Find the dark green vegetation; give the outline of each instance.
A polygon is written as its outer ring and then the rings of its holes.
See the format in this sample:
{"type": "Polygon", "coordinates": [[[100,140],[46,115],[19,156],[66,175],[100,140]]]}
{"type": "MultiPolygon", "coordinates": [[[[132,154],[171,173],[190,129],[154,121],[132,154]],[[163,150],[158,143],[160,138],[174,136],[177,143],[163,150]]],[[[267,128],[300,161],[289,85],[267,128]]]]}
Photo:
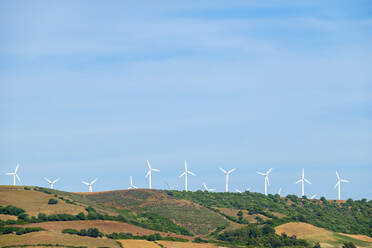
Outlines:
{"type": "Polygon", "coordinates": [[[254,225],[250,225],[245,227],[238,229],[230,231],[226,231],[218,236],[218,240],[227,241],[231,243],[246,245],[252,245],[262,247],[287,247],[291,246],[304,247],[309,247],[309,244],[305,240],[297,239],[294,237],[289,237],[284,234],[280,236],[276,234],[274,229],[268,225],[261,227],[254,225]]]}
{"type": "Polygon", "coordinates": [[[62,233],[72,234],[74,235],[85,236],[97,238],[98,237],[103,237],[103,234],[96,228],[89,228],[88,230],[84,229],[81,229],[80,231],[73,229],[66,229],[62,230],[62,233]]]}
{"type": "Polygon", "coordinates": [[[22,235],[28,233],[42,231],[45,229],[38,227],[26,227],[26,228],[10,226],[1,225],[1,222],[0,225],[0,235],[5,234],[7,234],[14,233],[18,235],[22,235]]]}
{"type": "Polygon", "coordinates": [[[341,247],[344,248],[358,248],[351,242],[347,242],[349,243],[343,243],[345,244],[341,247]]]}
{"type": "MultiPolygon", "coordinates": [[[[283,199],[278,195],[273,195],[265,196],[259,193],[255,193],[245,192],[241,194],[235,193],[212,193],[200,191],[194,192],[167,191],[168,195],[180,199],[185,199],[199,204],[216,212],[220,212],[217,208],[230,208],[242,210],[247,210],[249,214],[261,214],[271,219],[268,220],[258,219],[258,223],[276,226],[288,222],[294,221],[305,222],[320,227],[329,229],[333,231],[354,234],[364,234],[372,237],[372,201],[361,200],[355,201],[350,199],[345,202],[328,201],[323,197],[319,200],[310,200],[305,197],[301,199],[294,195],[289,195],[283,199]],[[273,212],[281,214],[286,217],[280,218],[274,215],[273,212]]],[[[248,221],[238,216],[226,216],[232,221],[240,223],[247,223],[248,221]]]]}
{"type": "Polygon", "coordinates": [[[52,204],[50,205],[54,204],[57,204],[58,202],[59,201],[53,198],[51,198],[50,200],[49,198],[48,204],[52,204]]]}

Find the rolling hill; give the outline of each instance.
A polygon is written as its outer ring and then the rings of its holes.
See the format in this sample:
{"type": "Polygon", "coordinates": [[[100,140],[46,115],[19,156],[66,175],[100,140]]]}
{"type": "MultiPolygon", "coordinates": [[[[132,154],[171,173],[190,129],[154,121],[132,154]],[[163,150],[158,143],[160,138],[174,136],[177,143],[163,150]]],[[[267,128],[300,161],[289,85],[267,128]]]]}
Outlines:
{"type": "Polygon", "coordinates": [[[22,245],[42,246],[95,247],[247,247],[313,247],[317,242],[323,247],[341,247],[344,242],[351,242],[360,247],[372,247],[372,202],[364,200],[358,201],[349,200],[347,201],[311,200],[290,195],[286,197],[275,195],[265,196],[257,193],[245,192],[241,194],[231,193],[188,192],[141,189],[86,193],[73,193],[37,187],[9,186],[0,186],[0,247],[18,247],[22,245]]]}

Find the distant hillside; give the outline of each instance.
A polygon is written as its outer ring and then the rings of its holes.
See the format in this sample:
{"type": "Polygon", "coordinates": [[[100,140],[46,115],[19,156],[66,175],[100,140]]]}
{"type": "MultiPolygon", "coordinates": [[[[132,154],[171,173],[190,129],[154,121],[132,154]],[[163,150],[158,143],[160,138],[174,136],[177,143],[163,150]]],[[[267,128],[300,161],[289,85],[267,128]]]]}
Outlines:
{"type": "Polygon", "coordinates": [[[361,247],[371,247],[371,238],[362,235],[372,236],[372,202],[348,200],[344,202],[302,199],[292,195],[282,198],[277,195],[264,196],[258,193],[245,192],[241,194],[233,193],[188,192],[141,189],[86,193],[72,193],[38,187],[0,186],[0,246],[33,244],[77,246],[100,247],[120,247],[123,243],[126,248],[149,242],[156,247],[263,247],[313,247],[317,241],[329,247],[340,247],[341,243],[350,241],[361,247]],[[323,232],[327,235],[317,235],[323,232]],[[298,239],[293,235],[306,240],[298,239]]]}

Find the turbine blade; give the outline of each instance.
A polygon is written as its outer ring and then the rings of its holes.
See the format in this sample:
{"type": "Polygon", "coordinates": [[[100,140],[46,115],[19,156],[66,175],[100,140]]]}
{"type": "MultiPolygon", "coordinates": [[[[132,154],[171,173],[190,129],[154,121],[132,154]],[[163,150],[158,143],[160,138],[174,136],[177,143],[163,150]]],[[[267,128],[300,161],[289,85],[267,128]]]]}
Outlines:
{"type": "Polygon", "coordinates": [[[268,185],[270,185],[268,176],[266,176],[265,179],[266,180],[268,185]]]}
{"type": "Polygon", "coordinates": [[[266,173],[267,176],[272,170],[272,168],[270,168],[266,173]]]}
{"type": "Polygon", "coordinates": [[[16,174],[15,175],[17,178],[20,183],[21,181],[20,177],[16,174]]]}
{"type": "Polygon", "coordinates": [[[193,172],[189,171],[188,172],[188,173],[194,176],[196,176],[193,172]]]}
{"type": "Polygon", "coordinates": [[[19,168],[19,164],[18,163],[15,169],[15,172],[16,174],[19,168]]]}
{"type": "Polygon", "coordinates": [[[340,181],[338,181],[334,187],[335,189],[340,183],[340,181]]]}
{"type": "Polygon", "coordinates": [[[88,185],[89,187],[89,183],[88,183],[84,181],[82,181],[82,183],[88,185]]]}
{"type": "Polygon", "coordinates": [[[255,172],[260,175],[265,176],[265,174],[261,172],[255,172]]]}
{"type": "Polygon", "coordinates": [[[145,177],[146,178],[150,175],[151,171],[150,169],[146,174],[145,177]]]}
{"type": "Polygon", "coordinates": [[[302,180],[302,179],[299,180],[295,182],[297,184],[303,181],[302,180]]]}
{"type": "Polygon", "coordinates": [[[6,173],[6,175],[14,175],[14,173],[6,173]]]}
{"type": "Polygon", "coordinates": [[[150,160],[147,160],[147,164],[149,169],[151,170],[151,165],[149,161],[150,160]]]}
{"type": "Polygon", "coordinates": [[[204,189],[208,191],[208,189],[205,183],[201,184],[203,185],[204,189]]]}
{"type": "Polygon", "coordinates": [[[184,172],[178,177],[180,178],[185,175],[186,175],[186,172],[184,172]]]}
{"type": "Polygon", "coordinates": [[[89,184],[92,185],[96,182],[98,178],[95,179],[89,184]]]}
{"type": "Polygon", "coordinates": [[[226,174],[228,172],[222,168],[219,168],[222,172],[226,174]]]}
{"type": "Polygon", "coordinates": [[[236,170],[235,168],[233,170],[232,168],[229,172],[228,170],[228,174],[229,174],[236,170]]]}
{"type": "Polygon", "coordinates": [[[156,169],[151,169],[151,170],[156,172],[160,172],[160,170],[156,169]]]}
{"type": "Polygon", "coordinates": [[[336,175],[338,180],[340,180],[340,177],[337,171],[336,170],[336,175]]]}
{"type": "Polygon", "coordinates": [[[305,182],[308,182],[306,183],[311,184],[311,182],[305,178],[304,177],[305,182]]]}
{"type": "Polygon", "coordinates": [[[185,166],[184,164],[185,168],[185,171],[187,171],[187,160],[185,160],[185,166]]]}
{"type": "Polygon", "coordinates": [[[59,181],[60,179],[61,178],[58,178],[52,182],[55,183],[59,181]]]}
{"type": "Polygon", "coordinates": [[[44,177],[44,178],[48,183],[52,183],[48,178],[44,177]]]}
{"type": "Polygon", "coordinates": [[[341,179],[341,182],[344,182],[349,183],[350,181],[345,179],[341,179]]]}

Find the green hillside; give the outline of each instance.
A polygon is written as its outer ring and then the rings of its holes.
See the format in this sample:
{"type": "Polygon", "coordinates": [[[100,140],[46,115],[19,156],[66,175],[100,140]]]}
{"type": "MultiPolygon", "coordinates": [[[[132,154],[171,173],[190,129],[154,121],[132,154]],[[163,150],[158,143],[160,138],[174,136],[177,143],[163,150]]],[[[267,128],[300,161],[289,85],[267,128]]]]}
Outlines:
{"type": "Polygon", "coordinates": [[[292,195],[282,198],[277,195],[264,196],[258,193],[245,192],[241,194],[233,193],[188,192],[140,189],[87,193],[73,193],[37,187],[0,186],[0,245],[4,244],[9,245],[14,244],[23,245],[30,241],[32,245],[43,244],[56,244],[77,247],[90,243],[89,247],[121,247],[115,240],[125,239],[154,241],[159,240],[182,242],[194,242],[194,244],[207,244],[212,247],[313,247],[318,242],[329,247],[341,247],[343,242],[350,241],[361,247],[371,247],[372,241],[372,219],[372,202],[364,200],[358,201],[349,200],[344,202],[298,198],[292,195]]]}

